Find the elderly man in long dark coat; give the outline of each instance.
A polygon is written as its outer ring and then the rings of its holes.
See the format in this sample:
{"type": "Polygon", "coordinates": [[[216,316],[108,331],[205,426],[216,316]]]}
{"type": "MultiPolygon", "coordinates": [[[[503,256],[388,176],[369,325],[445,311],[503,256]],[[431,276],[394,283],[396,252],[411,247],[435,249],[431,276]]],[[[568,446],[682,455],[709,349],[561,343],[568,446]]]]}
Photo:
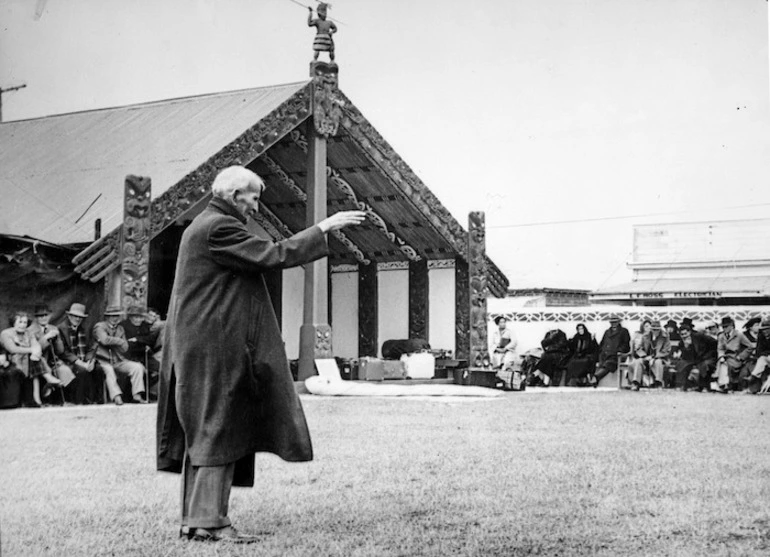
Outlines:
{"type": "Polygon", "coordinates": [[[213,198],[206,209],[190,224],[181,241],[164,340],[157,417],[157,468],[164,471],[182,472],[182,535],[195,540],[250,542],[257,538],[237,533],[227,515],[231,486],[254,486],[254,453],[264,451],[273,453],[288,461],[307,461],[312,459],[311,441],[300,401],[294,390],[279,327],[262,274],[265,270],[297,266],[322,258],[328,253],[325,232],[362,222],[365,214],[359,211],[340,212],[279,243],[254,234],[246,228],[246,217],[256,212],[265,183],[255,174],[242,167],[230,167],[220,172],[212,185],[213,198]]]}

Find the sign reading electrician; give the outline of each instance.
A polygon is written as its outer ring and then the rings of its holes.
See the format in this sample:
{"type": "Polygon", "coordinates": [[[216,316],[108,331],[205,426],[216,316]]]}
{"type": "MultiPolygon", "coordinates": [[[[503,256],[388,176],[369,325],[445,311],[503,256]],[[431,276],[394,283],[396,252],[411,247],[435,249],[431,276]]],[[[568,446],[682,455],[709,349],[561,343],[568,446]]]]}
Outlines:
{"type": "Polygon", "coordinates": [[[719,298],[723,297],[722,292],[714,291],[705,291],[701,292],[691,291],[681,291],[679,292],[651,292],[629,293],[629,299],[659,299],[682,298],[719,298]]]}

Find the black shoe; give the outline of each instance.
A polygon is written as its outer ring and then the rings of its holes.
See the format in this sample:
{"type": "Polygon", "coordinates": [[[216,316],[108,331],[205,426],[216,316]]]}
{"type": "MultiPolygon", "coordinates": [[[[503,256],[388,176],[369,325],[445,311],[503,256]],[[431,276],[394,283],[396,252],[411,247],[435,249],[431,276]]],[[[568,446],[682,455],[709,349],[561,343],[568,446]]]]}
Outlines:
{"type": "Polygon", "coordinates": [[[195,533],[195,530],[183,525],[183,526],[180,527],[179,534],[179,538],[182,539],[188,539],[188,540],[192,539],[195,533]]]}
{"type": "Polygon", "coordinates": [[[633,391],[639,391],[640,389],[640,385],[638,382],[634,381],[631,386],[630,390],[633,391]]]}
{"type": "Polygon", "coordinates": [[[205,541],[216,542],[220,541],[241,544],[247,544],[259,541],[259,537],[255,535],[241,534],[232,526],[228,526],[223,528],[213,529],[196,528],[191,539],[195,541],[205,541]]]}

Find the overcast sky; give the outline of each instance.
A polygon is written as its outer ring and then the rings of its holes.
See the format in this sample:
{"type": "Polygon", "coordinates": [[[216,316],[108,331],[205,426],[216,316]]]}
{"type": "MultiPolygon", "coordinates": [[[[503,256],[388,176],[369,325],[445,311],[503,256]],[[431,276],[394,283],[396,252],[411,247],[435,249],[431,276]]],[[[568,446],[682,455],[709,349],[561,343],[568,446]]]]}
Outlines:
{"type": "MultiPolygon", "coordinates": [[[[764,0],[414,0],[336,0],[329,15],[341,21],[335,38],[341,88],[465,227],[469,210],[487,211],[487,251],[515,286],[594,288],[629,281],[633,223],[749,218],[770,215],[770,105],[768,98],[768,3],[764,0]]],[[[306,80],[314,31],[305,25],[307,10],[289,0],[0,0],[0,87],[27,83],[26,89],[3,95],[3,120],[13,120],[183,96],[306,80]]]]}

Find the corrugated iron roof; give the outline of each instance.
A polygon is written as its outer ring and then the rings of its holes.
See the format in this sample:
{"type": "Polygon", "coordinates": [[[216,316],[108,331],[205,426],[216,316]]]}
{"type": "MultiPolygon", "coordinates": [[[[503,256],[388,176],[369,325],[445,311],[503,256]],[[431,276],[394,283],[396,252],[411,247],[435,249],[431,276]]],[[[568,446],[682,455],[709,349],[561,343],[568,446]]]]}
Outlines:
{"type": "Polygon", "coordinates": [[[237,138],[250,123],[257,123],[308,83],[304,82],[175,99],[127,106],[74,113],[0,124],[0,193],[2,200],[0,215],[0,233],[26,235],[59,244],[93,241],[95,219],[102,218],[102,230],[108,232],[122,223],[124,179],[127,174],[150,176],[154,199],[202,164],[214,153],[237,138]]]}

